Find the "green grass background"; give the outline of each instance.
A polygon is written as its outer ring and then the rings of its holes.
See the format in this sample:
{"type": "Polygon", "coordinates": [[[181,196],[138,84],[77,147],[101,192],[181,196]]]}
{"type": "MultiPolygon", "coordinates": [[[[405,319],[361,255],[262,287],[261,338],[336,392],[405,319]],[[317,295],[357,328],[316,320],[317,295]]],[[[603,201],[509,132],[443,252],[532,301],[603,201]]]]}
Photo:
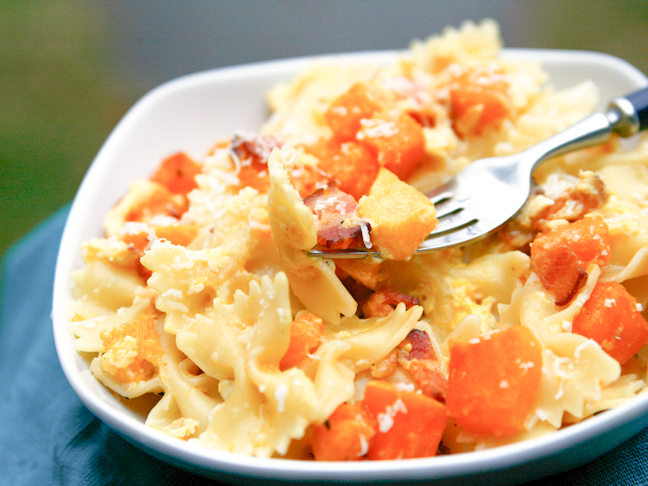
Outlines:
{"type": "Polygon", "coordinates": [[[126,91],[111,71],[111,62],[106,50],[106,33],[97,8],[88,2],[60,0],[34,2],[0,0],[0,196],[0,252],[4,251],[25,232],[72,199],[90,162],[109,132],[138,94],[126,91]]]}

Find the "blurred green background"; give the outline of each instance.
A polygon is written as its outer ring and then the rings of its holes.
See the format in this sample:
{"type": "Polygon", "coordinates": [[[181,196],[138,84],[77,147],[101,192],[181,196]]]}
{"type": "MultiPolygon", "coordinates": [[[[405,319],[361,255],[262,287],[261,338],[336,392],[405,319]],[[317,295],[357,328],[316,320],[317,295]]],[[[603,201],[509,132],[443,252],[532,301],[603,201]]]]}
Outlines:
{"type": "Polygon", "coordinates": [[[421,38],[467,19],[495,18],[499,23],[506,46],[595,50],[619,56],[648,74],[648,1],[550,1],[514,0],[496,1],[310,0],[254,1],[142,0],[120,1],[78,0],[0,0],[0,182],[1,186],[0,255],[22,235],[72,199],[87,168],[112,128],[139,97],[160,83],[182,74],[216,67],[282,57],[354,50],[405,48],[411,38],[421,38]]]}

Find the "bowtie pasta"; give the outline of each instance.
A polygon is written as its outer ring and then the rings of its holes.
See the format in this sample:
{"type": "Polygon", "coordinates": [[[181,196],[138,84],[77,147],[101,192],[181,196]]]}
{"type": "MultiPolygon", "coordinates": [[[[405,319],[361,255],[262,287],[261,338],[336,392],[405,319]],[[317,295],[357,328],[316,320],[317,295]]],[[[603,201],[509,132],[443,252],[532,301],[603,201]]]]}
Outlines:
{"type": "Polygon", "coordinates": [[[562,91],[553,90],[538,64],[501,60],[498,27],[484,20],[412,44],[410,51],[389,66],[316,64],[290,82],[275,86],[267,96],[273,114],[257,134],[232,132],[198,162],[181,152],[163,161],[151,178],[138,180],[104,218],[105,237],[88,240],[81,249],[85,267],[75,271],[70,323],[77,350],[89,357],[92,374],[115,393],[146,409],[146,424],[179,439],[216,449],[257,456],[323,460],[401,459],[464,452],[506,444],[549,433],[627,401],[645,390],[648,288],[648,140],[644,136],[633,149],[622,149],[617,141],[547,161],[535,174],[537,187],[521,213],[490,238],[465,246],[416,256],[414,250],[437,223],[435,209],[423,194],[442,184],[476,158],[518,152],[581,119],[597,105],[597,88],[589,81],[562,91]],[[380,256],[358,260],[328,260],[307,255],[313,249],[374,248],[380,256]]]}

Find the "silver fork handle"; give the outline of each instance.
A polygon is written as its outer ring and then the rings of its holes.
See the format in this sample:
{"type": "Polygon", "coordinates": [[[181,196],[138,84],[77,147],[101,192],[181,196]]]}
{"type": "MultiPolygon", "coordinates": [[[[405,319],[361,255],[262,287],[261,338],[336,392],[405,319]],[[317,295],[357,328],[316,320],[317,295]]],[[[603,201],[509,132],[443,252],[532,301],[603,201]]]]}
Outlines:
{"type": "Polygon", "coordinates": [[[524,156],[519,159],[528,161],[532,165],[531,170],[535,169],[538,165],[548,159],[562,155],[580,149],[608,142],[614,132],[623,137],[629,137],[648,127],[648,87],[626,96],[613,99],[610,103],[606,113],[595,113],[548,139],[523,152],[524,156]]]}

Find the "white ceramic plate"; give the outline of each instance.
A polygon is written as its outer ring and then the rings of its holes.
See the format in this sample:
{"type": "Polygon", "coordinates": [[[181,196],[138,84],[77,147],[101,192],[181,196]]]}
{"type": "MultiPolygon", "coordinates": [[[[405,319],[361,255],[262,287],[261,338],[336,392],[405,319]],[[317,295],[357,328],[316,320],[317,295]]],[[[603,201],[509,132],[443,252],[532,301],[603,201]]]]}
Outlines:
{"type": "MultiPolygon", "coordinates": [[[[314,59],[299,58],[207,71],[182,77],[162,85],[145,96],[130,110],[108,138],[92,164],[75,198],[62,239],[55,276],[53,315],[54,336],[60,363],[71,386],[88,408],[113,429],[146,451],[166,461],[204,475],[239,482],[243,479],[266,480],[352,482],[377,482],[442,480],[449,483],[464,481],[469,477],[510,484],[553,474],[592,460],[609,451],[648,425],[648,394],[584,422],[539,438],[495,449],[457,455],[399,461],[344,463],[326,463],[254,458],[203,448],[177,440],[144,425],[143,417],[128,409],[91,376],[87,364],[74,349],[68,321],[71,282],[70,271],[81,267],[80,248],[83,241],[102,235],[101,222],[107,211],[126,191],[132,179],[149,176],[163,158],[178,151],[184,151],[197,158],[202,157],[218,138],[231,136],[235,130],[257,131],[267,116],[265,94],[276,82],[290,79],[314,59]]],[[[618,58],[590,52],[511,49],[505,51],[505,58],[541,62],[558,88],[565,88],[591,78],[601,89],[602,108],[613,97],[626,94],[648,84],[648,80],[642,73],[618,58]]],[[[383,63],[395,59],[395,52],[374,52],[329,56],[342,62],[374,61],[383,63]]]]}

